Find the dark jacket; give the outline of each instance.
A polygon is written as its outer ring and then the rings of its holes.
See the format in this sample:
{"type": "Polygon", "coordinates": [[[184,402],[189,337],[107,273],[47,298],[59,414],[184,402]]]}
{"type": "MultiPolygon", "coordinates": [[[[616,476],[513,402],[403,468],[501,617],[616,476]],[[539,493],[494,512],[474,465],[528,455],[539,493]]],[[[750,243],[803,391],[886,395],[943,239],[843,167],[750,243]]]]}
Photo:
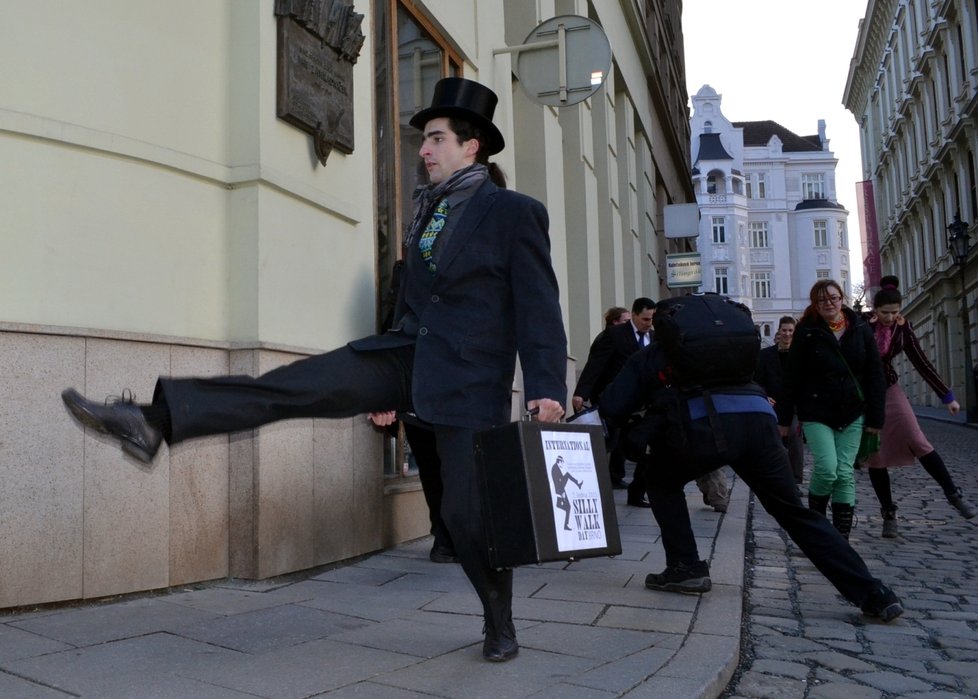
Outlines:
{"type": "Polygon", "coordinates": [[[632,322],[627,322],[607,328],[596,337],[590,349],[586,363],[582,370],[573,394],[595,404],[600,400],[601,394],[611,381],[615,379],[629,357],[640,349],[632,322]]]}
{"type": "Polygon", "coordinates": [[[407,345],[415,345],[412,379],[413,408],[420,419],[433,424],[480,429],[509,422],[517,354],[521,363],[525,400],[548,398],[566,404],[567,345],[560,309],[557,281],[551,264],[548,213],[540,202],[510,190],[501,189],[487,179],[468,200],[439,256],[437,273],[429,273],[416,246],[406,251],[401,285],[391,331],[349,343],[354,350],[367,351],[407,345]]]}
{"type": "Polygon", "coordinates": [[[822,318],[804,319],[796,325],[785,376],[785,394],[775,407],[780,425],[790,426],[792,415],[796,412],[800,421],[823,423],[834,429],[842,429],[864,414],[864,427],[882,428],[884,417],[885,393],[886,388],[881,361],[873,333],[866,321],[849,308],[842,308],[850,324],[838,341],[822,318]]]}
{"type": "Polygon", "coordinates": [[[759,354],[758,364],[754,377],[755,382],[763,387],[767,395],[777,403],[782,401],[784,394],[784,377],[787,352],[781,352],[775,345],[762,349],[759,354]]]}

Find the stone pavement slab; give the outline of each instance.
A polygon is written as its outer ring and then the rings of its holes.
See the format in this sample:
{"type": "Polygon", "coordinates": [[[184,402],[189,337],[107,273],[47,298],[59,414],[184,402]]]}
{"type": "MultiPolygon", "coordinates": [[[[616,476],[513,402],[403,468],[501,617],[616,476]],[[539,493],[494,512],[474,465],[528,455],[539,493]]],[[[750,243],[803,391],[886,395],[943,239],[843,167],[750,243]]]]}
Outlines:
{"type": "Polygon", "coordinates": [[[657,527],[649,510],[625,506],[626,491],[614,492],[623,541],[623,555],[522,567],[515,572],[514,617],[521,648],[518,658],[498,665],[483,660],[481,604],[458,565],[433,564],[427,557],[430,539],[423,539],[339,565],[266,581],[226,580],[95,602],[0,613],[0,698],[184,699],[305,699],[313,697],[466,697],[672,697],[713,699],[720,693],[738,664],[748,490],[737,480],[728,513],[722,516],[703,506],[699,491],[691,484],[686,494],[701,555],[710,561],[715,588],[704,597],[655,592],[644,588],[644,576],[665,566],[657,527]]]}

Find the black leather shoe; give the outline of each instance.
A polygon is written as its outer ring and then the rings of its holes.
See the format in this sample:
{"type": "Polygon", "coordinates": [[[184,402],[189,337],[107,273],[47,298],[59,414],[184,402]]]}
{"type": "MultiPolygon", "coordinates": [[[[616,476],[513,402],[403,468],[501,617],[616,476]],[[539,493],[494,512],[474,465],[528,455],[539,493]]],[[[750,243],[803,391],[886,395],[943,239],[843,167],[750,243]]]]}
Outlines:
{"type": "Polygon", "coordinates": [[[69,388],[62,392],[62,398],[70,413],[85,426],[118,439],[124,452],[144,463],[152,463],[162,441],[162,433],[148,423],[139,407],[133,401],[131,395],[103,404],[96,403],[85,398],[74,389],[69,388]]]}
{"type": "Polygon", "coordinates": [[[430,551],[429,558],[432,562],[439,563],[455,563],[459,561],[454,549],[444,546],[434,545],[430,551]]]}
{"type": "Polygon", "coordinates": [[[485,659],[491,662],[504,662],[518,655],[519,650],[519,646],[515,638],[515,629],[511,628],[500,633],[495,633],[487,629],[483,647],[483,655],[485,659]]]}
{"type": "Polygon", "coordinates": [[[627,505],[635,507],[644,508],[650,508],[651,506],[649,502],[646,498],[642,497],[636,498],[629,497],[627,500],[627,505]]]}

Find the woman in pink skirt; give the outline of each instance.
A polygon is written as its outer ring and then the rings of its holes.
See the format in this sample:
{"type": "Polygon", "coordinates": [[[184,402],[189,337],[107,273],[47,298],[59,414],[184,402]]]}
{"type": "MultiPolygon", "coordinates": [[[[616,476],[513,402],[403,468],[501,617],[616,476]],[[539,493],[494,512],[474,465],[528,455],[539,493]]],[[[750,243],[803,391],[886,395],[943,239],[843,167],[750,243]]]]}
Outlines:
{"type": "Polygon", "coordinates": [[[953,394],[924,355],[910,323],[900,315],[902,300],[897,276],[882,277],[880,290],[873,298],[874,314],[871,322],[883,364],[887,384],[884,426],[881,435],[881,450],[868,460],[870,480],[881,506],[883,521],[882,537],[893,538],[897,536],[896,506],[893,502],[888,468],[911,465],[918,459],[930,476],[941,486],[948,501],[966,518],[974,518],[976,509],[964,498],[960,488],[956,486],[941,457],[923,434],[906,396],[897,382],[897,375],[892,365],[893,359],[902,352],[941,399],[951,415],[958,414],[960,407],[953,394]]]}

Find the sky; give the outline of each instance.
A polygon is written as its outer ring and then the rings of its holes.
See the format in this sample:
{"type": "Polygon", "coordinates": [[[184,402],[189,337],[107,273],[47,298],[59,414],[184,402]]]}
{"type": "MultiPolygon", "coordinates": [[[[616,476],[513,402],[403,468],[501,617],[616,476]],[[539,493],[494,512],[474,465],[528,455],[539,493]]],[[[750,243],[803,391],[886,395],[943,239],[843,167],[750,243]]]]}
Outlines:
{"type": "Polygon", "coordinates": [[[721,111],[731,121],[773,120],[800,136],[817,134],[818,119],[826,120],[826,136],[838,163],[836,174],[837,200],[849,210],[850,266],[854,284],[862,280],[861,229],[856,203],[856,182],[863,179],[856,118],[842,104],[850,62],[855,49],[859,21],[864,17],[868,0],[822,0],[816,4],[799,0],[747,0],[738,3],[727,0],[683,0],[682,18],[686,64],[687,89],[691,98],[706,83],[722,96],[721,111]]]}

